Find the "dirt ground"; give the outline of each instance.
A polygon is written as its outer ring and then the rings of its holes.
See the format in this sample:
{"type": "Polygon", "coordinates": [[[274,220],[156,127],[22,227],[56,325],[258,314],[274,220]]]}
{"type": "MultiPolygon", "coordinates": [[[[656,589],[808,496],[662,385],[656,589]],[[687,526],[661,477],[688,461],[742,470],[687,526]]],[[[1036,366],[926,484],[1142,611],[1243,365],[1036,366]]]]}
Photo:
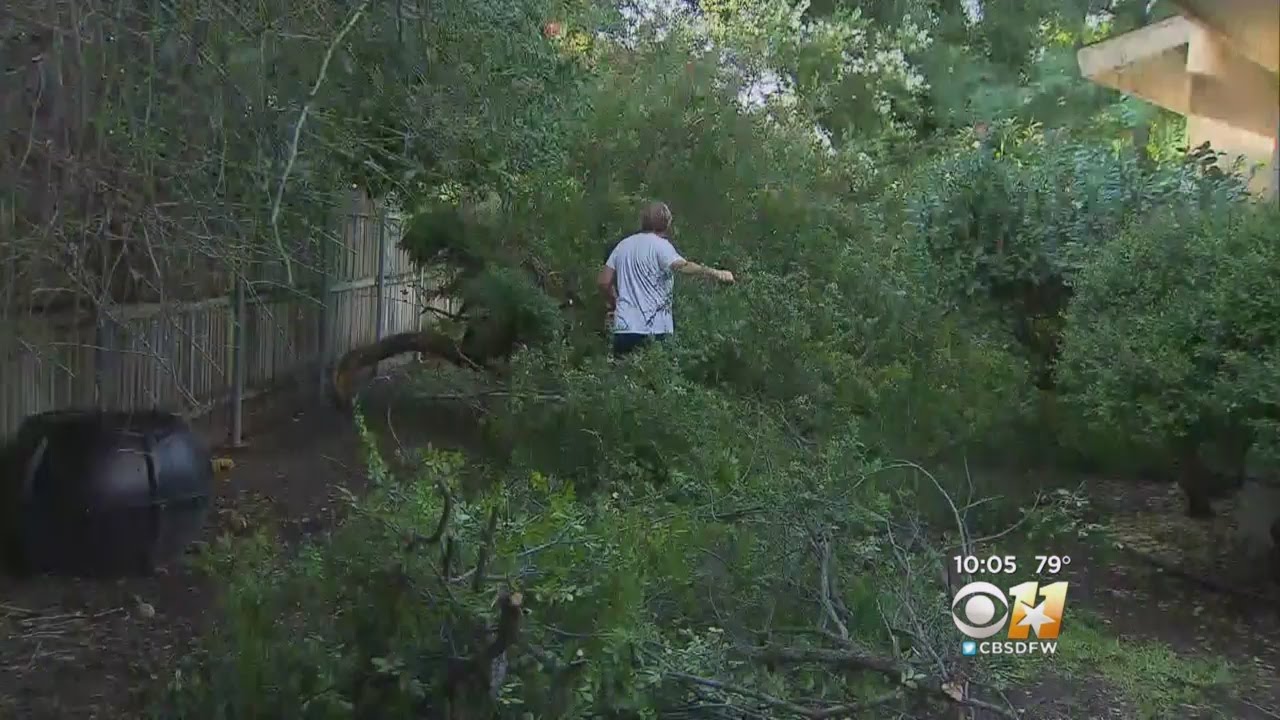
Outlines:
{"type": "MultiPolygon", "coordinates": [[[[1183,499],[1176,486],[1157,483],[1094,479],[1087,484],[1094,520],[1104,527],[1103,549],[1082,543],[1063,552],[1074,559],[1062,578],[1071,582],[1069,612],[1086,613],[1104,629],[1105,640],[1065,661],[1048,660],[1044,666],[1051,676],[1028,686],[1017,705],[1029,716],[1048,720],[1170,718],[1189,720],[1280,720],[1280,586],[1270,580],[1265,568],[1238,556],[1229,538],[1232,500],[1218,503],[1218,516],[1212,521],[1194,521],[1183,515],[1183,499]],[[1229,670],[1210,682],[1187,669],[1188,662],[1229,663],[1229,670]],[[1135,698],[1181,696],[1158,711],[1140,707],[1135,698]]],[[[1068,619],[1058,646],[1074,641],[1068,619]]]]}
{"type": "MultiPolygon", "coordinates": [[[[1232,663],[1229,687],[1197,687],[1188,700],[1153,717],[1278,720],[1280,711],[1280,588],[1247,586],[1235,578],[1211,527],[1182,519],[1175,489],[1162,485],[1094,482],[1089,490],[1099,516],[1126,545],[1126,551],[1094,555],[1082,544],[1070,571],[1073,608],[1085,609],[1105,625],[1108,642],[1120,637],[1120,649],[1103,647],[1077,653],[1074,661],[1047,661],[1040,674],[1022,679],[1008,695],[1026,718],[1073,720],[1152,717],[1134,702],[1132,684],[1166,682],[1165,688],[1199,681],[1180,678],[1179,658],[1221,658],[1232,663]],[[1135,548],[1193,576],[1226,576],[1242,593],[1219,593],[1126,554],[1135,548]],[[1172,649],[1167,659],[1131,659],[1126,648],[1140,645],[1172,649]]],[[[0,575],[0,720],[136,718],[142,692],[169,678],[173,662],[214,618],[213,592],[193,570],[178,565],[153,577],[100,582],[42,578],[20,582],[0,575]]],[[[356,491],[365,483],[358,442],[350,420],[317,397],[286,393],[248,404],[245,421],[247,447],[219,450],[217,456],[233,458],[235,468],[217,481],[216,499],[205,538],[242,527],[265,511],[287,530],[306,535],[331,523],[330,489],[340,483],[356,491]]],[[[397,437],[406,447],[427,443],[455,447],[467,442],[460,417],[443,410],[423,411],[393,378],[373,382],[363,404],[371,427],[386,437],[390,417],[397,437]]],[[[225,419],[216,416],[201,424],[213,445],[225,441],[225,419]]]]}
{"type": "MultiPolygon", "coordinates": [[[[0,574],[0,720],[135,718],[141,693],[156,682],[167,679],[173,662],[212,617],[213,594],[195,571],[176,563],[152,577],[104,581],[42,578],[19,581],[0,574]]],[[[236,531],[253,517],[268,512],[284,529],[307,535],[331,521],[330,490],[338,483],[357,491],[365,483],[358,440],[349,416],[342,415],[317,395],[289,392],[247,402],[244,419],[244,448],[226,448],[226,418],[216,415],[194,424],[216,449],[215,456],[232,458],[235,468],[216,480],[215,497],[205,535],[206,542],[227,530],[236,531]]],[[[410,408],[390,377],[373,382],[364,395],[365,414],[373,430],[385,438],[389,416],[401,443],[411,447],[431,441],[446,447],[458,436],[459,422],[445,412],[425,414],[410,408]]]]}

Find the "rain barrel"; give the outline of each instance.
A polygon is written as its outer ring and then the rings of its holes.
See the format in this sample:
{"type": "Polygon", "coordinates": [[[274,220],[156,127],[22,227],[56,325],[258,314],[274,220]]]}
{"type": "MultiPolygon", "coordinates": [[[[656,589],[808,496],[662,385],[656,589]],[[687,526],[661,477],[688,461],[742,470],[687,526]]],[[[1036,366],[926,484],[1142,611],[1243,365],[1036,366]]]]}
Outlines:
{"type": "Polygon", "coordinates": [[[12,571],[95,577],[148,574],[183,551],[200,534],[209,508],[213,483],[210,450],[182,418],[172,414],[157,412],[54,411],[28,417],[5,449],[3,464],[3,525],[6,555],[12,571]]]}

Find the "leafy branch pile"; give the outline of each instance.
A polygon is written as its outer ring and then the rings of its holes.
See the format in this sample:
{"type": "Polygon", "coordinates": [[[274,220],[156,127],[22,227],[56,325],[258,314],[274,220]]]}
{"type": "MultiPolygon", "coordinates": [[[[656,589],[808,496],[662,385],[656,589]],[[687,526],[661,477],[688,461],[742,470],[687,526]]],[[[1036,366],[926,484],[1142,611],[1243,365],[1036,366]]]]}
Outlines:
{"type": "MultiPolygon", "coordinates": [[[[1017,717],[1001,703],[985,701],[960,678],[948,620],[934,609],[946,600],[939,553],[922,518],[901,514],[907,476],[940,491],[917,469],[859,462],[856,448],[825,453],[821,475],[799,474],[795,464],[770,468],[771,455],[756,458],[716,482],[618,483],[611,492],[579,492],[574,483],[534,472],[483,491],[465,490],[462,457],[427,450],[399,459],[413,474],[393,477],[366,438],[376,488],[364,499],[345,494],[351,517],[327,540],[291,556],[265,534],[252,541],[227,541],[207,556],[212,570],[229,579],[226,620],[191,666],[177,671],[161,717],[781,717],[838,717],[850,712],[947,704],[988,708],[998,716],[1017,717]]],[[[762,417],[752,436],[781,442],[779,424],[762,417]]]]}

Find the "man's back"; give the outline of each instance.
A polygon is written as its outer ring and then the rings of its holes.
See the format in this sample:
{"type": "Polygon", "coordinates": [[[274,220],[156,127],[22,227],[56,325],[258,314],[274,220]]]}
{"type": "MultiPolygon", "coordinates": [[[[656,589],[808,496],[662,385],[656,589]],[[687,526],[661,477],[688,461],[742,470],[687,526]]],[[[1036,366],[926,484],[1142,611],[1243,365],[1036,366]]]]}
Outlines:
{"type": "Polygon", "coordinates": [[[641,232],[627,237],[618,243],[608,257],[606,265],[616,272],[617,301],[614,324],[614,333],[665,334],[673,332],[672,302],[674,281],[671,265],[683,259],[669,241],[655,233],[641,232]]]}

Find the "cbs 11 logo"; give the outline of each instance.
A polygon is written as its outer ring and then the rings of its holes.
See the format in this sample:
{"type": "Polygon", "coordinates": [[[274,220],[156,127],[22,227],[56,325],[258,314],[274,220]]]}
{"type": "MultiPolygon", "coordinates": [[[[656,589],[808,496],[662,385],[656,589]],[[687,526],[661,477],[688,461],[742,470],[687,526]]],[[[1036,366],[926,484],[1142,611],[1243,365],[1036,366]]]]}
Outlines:
{"type": "Polygon", "coordinates": [[[1039,640],[1056,640],[1060,632],[1068,583],[1064,581],[1052,583],[1042,587],[1034,580],[1009,588],[1008,596],[1012,602],[1012,613],[1005,612],[1010,608],[1010,602],[1006,601],[1004,591],[991,583],[979,581],[967,584],[954,595],[952,606],[952,618],[957,628],[968,637],[977,640],[986,640],[996,635],[1009,625],[1007,640],[1026,640],[1032,630],[1039,640]]]}

